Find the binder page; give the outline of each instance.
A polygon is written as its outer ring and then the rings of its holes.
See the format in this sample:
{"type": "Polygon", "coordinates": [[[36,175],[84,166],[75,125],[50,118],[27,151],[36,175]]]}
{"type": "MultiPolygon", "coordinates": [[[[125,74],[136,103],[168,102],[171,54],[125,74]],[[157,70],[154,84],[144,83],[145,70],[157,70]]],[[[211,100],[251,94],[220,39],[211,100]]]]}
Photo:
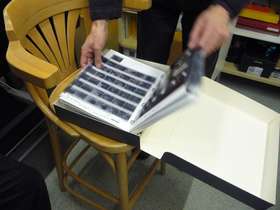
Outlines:
{"type": "Polygon", "coordinates": [[[73,106],[76,110],[78,109],[92,117],[96,118],[123,130],[129,131],[131,126],[138,118],[141,113],[143,108],[147,102],[161,91],[161,85],[165,83],[166,78],[166,74],[162,71],[120,54],[112,50],[109,50],[102,59],[103,60],[101,68],[99,69],[92,65],[88,65],[78,76],[75,80],[60,96],[59,102],[69,107],[73,106]]]}

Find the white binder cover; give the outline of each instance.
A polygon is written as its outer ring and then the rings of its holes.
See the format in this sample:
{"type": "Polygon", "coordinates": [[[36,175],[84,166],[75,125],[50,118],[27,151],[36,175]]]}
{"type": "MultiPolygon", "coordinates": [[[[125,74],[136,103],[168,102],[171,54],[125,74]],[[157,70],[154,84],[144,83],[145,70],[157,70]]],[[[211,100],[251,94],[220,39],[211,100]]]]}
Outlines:
{"type": "Polygon", "coordinates": [[[250,206],[256,209],[266,209],[275,204],[276,196],[276,192],[279,138],[279,129],[280,115],[266,107],[214,81],[204,78],[202,87],[200,91],[200,96],[197,101],[174,113],[153,125],[144,131],[141,137],[140,145],[142,150],[152,155],[169,163],[250,206]]]}

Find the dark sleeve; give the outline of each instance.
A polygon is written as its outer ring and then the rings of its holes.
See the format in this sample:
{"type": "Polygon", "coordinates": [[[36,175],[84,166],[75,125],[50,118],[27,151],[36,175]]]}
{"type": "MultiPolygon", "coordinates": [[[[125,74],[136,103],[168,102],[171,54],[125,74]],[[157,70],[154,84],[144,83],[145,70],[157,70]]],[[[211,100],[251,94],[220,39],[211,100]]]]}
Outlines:
{"type": "Polygon", "coordinates": [[[251,0],[215,0],[214,3],[217,4],[221,5],[222,6],[230,13],[230,17],[232,18],[236,17],[244,6],[251,2],[251,0]]]}
{"type": "Polygon", "coordinates": [[[119,18],[121,15],[122,4],[122,0],[89,0],[89,5],[90,15],[92,20],[105,19],[112,19],[119,18]]]}

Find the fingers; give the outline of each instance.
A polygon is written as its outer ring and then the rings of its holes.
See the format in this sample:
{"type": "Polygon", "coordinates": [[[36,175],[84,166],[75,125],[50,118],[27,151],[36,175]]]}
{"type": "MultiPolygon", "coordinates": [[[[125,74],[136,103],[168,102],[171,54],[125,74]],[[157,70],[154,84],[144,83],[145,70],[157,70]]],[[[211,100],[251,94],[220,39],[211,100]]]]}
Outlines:
{"type": "Polygon", "coordinates": [[[94,63],[97,68],[101,68],[102,62],[102,50],[98,49],[92,49],[91,46],[86,46],[86,45],[82,47],[81,51],[80,64],[83,69],[87,64],[92,64],[94,63]]]}
{"type": "Polygon", "coordinates": [[[98,68],[100,68],[102,63],[102,58],[101,60],[102,52],[102,51],[106,43],[108,35],[108,25],[106,20],[98,20],[92,22],[92,25],[90,33],[87,37],[87,38],[81,50],[81,52],[80,63],[81,67],[85,67],[86,65],[94,63],[98,68]]]}
{"type": "Polygon", "coordinates": [[[96,64],[94,65],[98,68],[101,68],[102,62],[102,54],[101,50],[82,49],[81,53],[80,64],[82,68],[89,64],[96,64]]]}
{"type": "Polygon", "coordinates": [[[198,46],[199,42],[199,41],[204,29],[203,22],[199,17],[197,21],[196,21],[190,34],[189,42],[188,46],[190,49],[194,49],[200,47],[198,46]]]}
{"type": "Polygon", "coordinates": [[[81,49],[81,53],[80,62],[81,67],[84,68],[86,65],[91,64],[95,64],[97,68],[100,68],[101,66],[102,60],[101,58],[102,54],[102,50],[100,49],[95,49],[94,44],[89,38],[91,38],[90,36],[85,42],[81,49]]]}
{"type": "Polygon", "coordinates": [[[101,68],[102,62],[102,58],[101,57],[102,55],[101,50],[94,50],[94,63],[97,68],[101,68]]]}
{"type": "Polygon", "coordinates": [[[89,57],[87,61],[87,66],[89,64],[93,64],[93,58],[91,57],[89,57]]]}
{"type": "Polygon", "coordinates": [[[206,29],[203,34],[199,43],[200,48],[202,48],[205,52],[208,55],[212,53],[222,46],[225,41],[226,40],[228,39],[230,34],[228,29],[226,27],[224,28],[217,28],[211,27],[213,28],[206,29]]]}
{"type": "Polygon", "coordinates": [[[199,48],[203,49],[203,51],[208,55],[212,53],[210,52],[213,52],[219,44],[219,39],[220,39],[217,33],[212,29],[208,27],[203,31],[203,32],[198,44],[199,48]]]}
{"type": "Polygon", "coordinates": [[[90,60],[92,63],[93,57],[93,50],[88,46],[83,46],[81,50],[80,64],[82,68],[86,66],[88,63],[89,65],[90,60]]]}
{"type": "Polygon", "coordinates": [[[221,47],[224,42],[230,35],[228,24],[230,19],[228,13],[225,9],[220,6],[211,6],[200,15],[197,19],[190,34],[190,38],[189,40],[188,47],[192,49],[200,48],[208,55],[212,53],[220,47],[221,47]]]}

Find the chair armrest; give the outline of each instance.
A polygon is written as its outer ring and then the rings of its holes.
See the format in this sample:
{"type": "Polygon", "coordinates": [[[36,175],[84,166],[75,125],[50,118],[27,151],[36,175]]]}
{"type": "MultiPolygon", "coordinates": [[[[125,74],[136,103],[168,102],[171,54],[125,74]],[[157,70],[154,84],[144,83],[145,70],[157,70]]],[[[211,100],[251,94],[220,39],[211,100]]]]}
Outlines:
{"type": "Polygon", "coordinates": [[[25,81],[27,81],[37,86],[48,89],[53,87],[57,84],[58,78],[58,67],[43,60],[36,57],[25,50],[19,41],[10,41],[6,56],[8,63],[13,67],[12,70],[14,73],[25,81]]]}
{"type": "Polygon", "coordinates": [[[124,9],[132,10],[137,11],[145,10],[149,9],[152,5],[152,0],[123,0],[123,5],[124,9]]]}
{"type": "Polygon", "coordinates": [[[80,134],[78,133],[72,128],[64,122],[57,117],[43,101],[38,94],[33,85],[27,82],[26,85],[26,87],[28,91],[31,95],[35,103],[49,120],[64,131],[71,136],[75,138],[79,138],[80,136],[80,134]]]}

